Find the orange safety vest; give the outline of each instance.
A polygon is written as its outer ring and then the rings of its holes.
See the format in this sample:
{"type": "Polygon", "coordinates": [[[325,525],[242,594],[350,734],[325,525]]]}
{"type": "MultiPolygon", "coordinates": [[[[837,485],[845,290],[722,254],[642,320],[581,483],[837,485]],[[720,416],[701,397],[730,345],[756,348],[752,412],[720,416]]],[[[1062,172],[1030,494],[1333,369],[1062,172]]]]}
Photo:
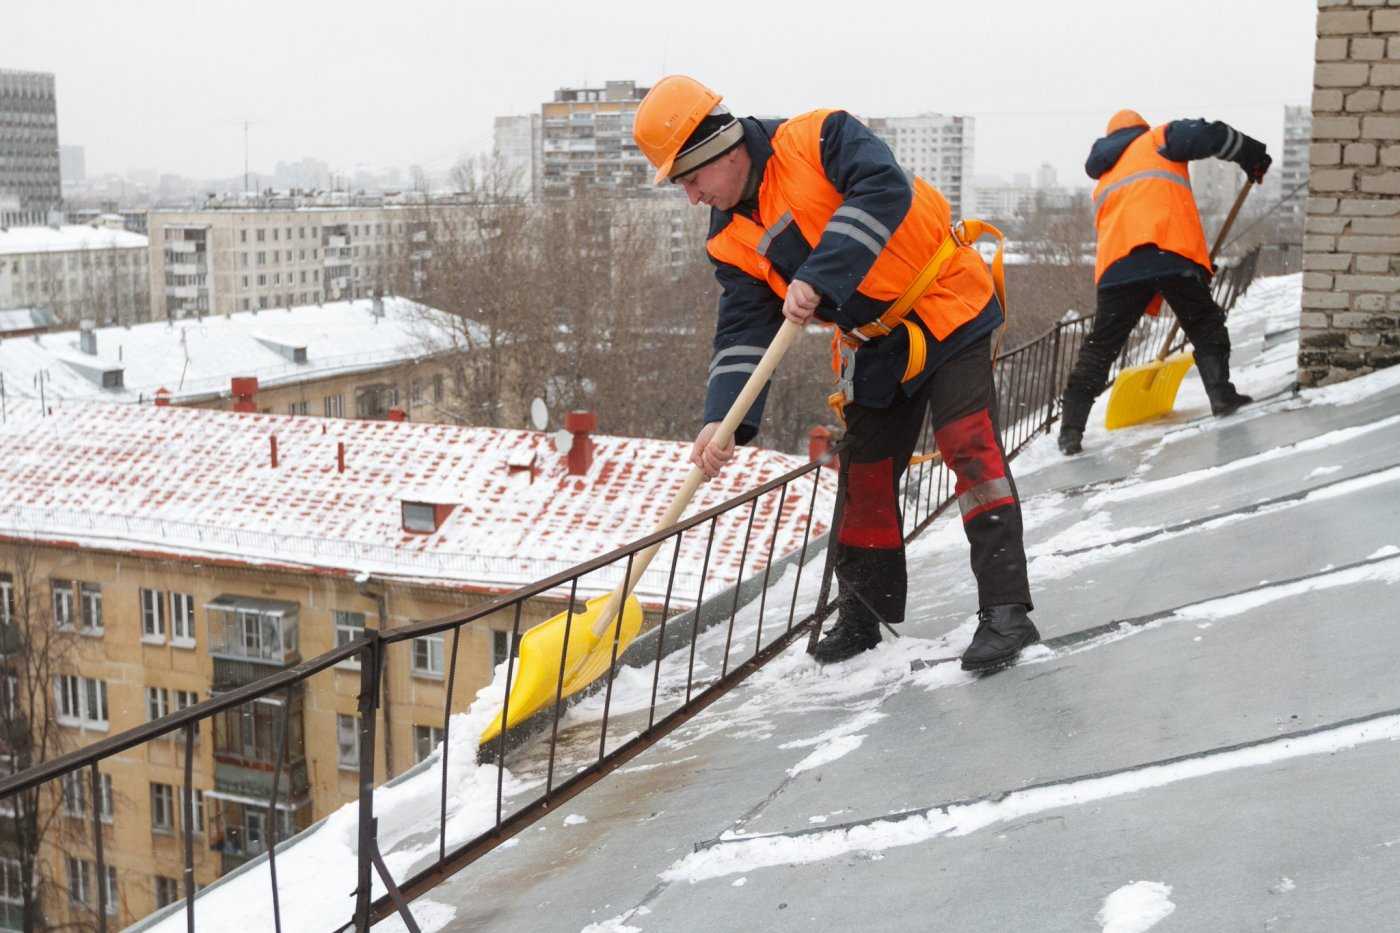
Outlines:
{"type": "Polygon", "coordinates": [[[1129,144],[1116,164],[1098,180],[1093,196],[1096,213],[1097,247],[1095,282],[1099,281],[1110,266],[1143,244],[1153,244],[1162,249],[1180,255],[1213,271],[1206,239],[1192,190],[1187,164],[1166,159],[1158,151],[1165,143],[1166,126],[1162,125],[1142,134],[1129,144]]]}
{"type": "MultiPolygon", "coordinates": [[[[778,296],[786,297],[787,283],[764,256],[769,240],[794,223],[807,243],[815,249],[825,229],[843,205],[843,197],[826,176],[822,166],[820,138],[822,123],[832,110],[816,110],[781,123],[771,140],[773,152],[765,167],[758,194],[760,224],[738,212],[719,234],[709,240],[707,250],[716,261],[730,264],[767,283],[778,296]]],[[[945,197],[922,178],[913,178],[913,197],[910,208],[857,288],[861,294],[881,302],[894,302],[903,294],[950,235],[951,209],[945,197]]],[[[993,278],[979,253],[969,245],[959,245],[913,304],[913,310],[935,338],[941,340],[982,311],[993,293],[993,278]]]]}

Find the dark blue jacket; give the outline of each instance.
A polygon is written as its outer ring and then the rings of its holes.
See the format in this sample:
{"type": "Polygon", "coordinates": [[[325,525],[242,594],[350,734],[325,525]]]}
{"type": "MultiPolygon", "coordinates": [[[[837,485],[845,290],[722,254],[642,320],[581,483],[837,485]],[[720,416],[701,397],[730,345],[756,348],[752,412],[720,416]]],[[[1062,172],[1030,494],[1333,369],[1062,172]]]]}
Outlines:
{"type": "MultiPolygon", "coordinates": [[[[1224,158],[1238,150],[1242,134],[1224,122],[1199,119],[1180,119],[1167,124],[1164,146],[1157,151],[1170,161],[1185,162],[1211,157],[1224,158]]],[[[1178,275],[1188,275],[1209,278],[1208,270],[1187,258],[1151,245],[1143,245],[1107,268],[1097,285],[1100,289],[1136,283],[1155,278],[1178,275]]],[[[1148,129],[1145,125],[1125,128],[1095,140],[1085,164],[1085,171],[1091,179],[1098,179],[1118,162],[1127,146],[1148,129]]]]}
{"type": "MultiPolygon", "coordinates": [[[[868,243],[884,227],[886,237],[901,224],[914,198],[911,176],[898,164],[888,146],[859,121],[842,111],[834,111],[823,121],[821,158],[825,176],[845,198],[844,205],[858,209],[871,223],[832,225],[855,230],[851,234],[829,227],[814,250],[792,223],[768,244],[765,255],[786,282],[798,277],[814,287],[822,297],[816,316],[847,329],[875,320],[888,304],[875,302],[855,290],[876,260],[868,243]]],[[[733,265],[711,258],[722,288],[703,420],[721,421],[782,322],[782,299],[766,284],[733,265]]],[[[862,405],[887,408],[903,394],[912,394],[945,359],[996,329],[1003,320],[1002,310],[994,295],[981,313],[938,342],[926,328],[927,362],[922,374],[901,385],[908,354],[908,337],[903,328],[862,346],[856,353],[853,400],[862,405]]],[[[744,145],[761,179],[773,153],[771,138],[783,121],[743,118],[744,145]]],[[[756,196],[727,211],[712,208],[709,238],[719,235],[739,212],[757,220],[756,196]]],[[[738,443],[746,443],[757,433],[768,389],[763,391],[736,433],[738,443]]],[[[916,314],[908,318],[923,327],[916,314]]]]}

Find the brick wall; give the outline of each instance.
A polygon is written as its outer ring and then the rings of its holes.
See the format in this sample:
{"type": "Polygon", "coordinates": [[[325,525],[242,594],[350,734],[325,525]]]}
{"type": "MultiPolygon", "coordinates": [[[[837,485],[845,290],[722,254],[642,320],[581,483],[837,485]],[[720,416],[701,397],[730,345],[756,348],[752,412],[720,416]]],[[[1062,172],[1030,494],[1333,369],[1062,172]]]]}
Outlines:
{"type": "Polygon", "coordinates": [[[1400,0],[1319,0],[1309,190],[1303,249],[1304,285],[1297,375],[1304,386],[1338,382],[1400,362],[1400,0]]]}

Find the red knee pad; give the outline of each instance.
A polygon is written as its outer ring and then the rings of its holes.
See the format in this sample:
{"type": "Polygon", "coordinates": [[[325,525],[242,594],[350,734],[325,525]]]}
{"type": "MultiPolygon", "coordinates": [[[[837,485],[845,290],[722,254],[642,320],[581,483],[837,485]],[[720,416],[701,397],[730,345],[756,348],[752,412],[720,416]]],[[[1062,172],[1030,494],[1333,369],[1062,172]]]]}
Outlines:
{"type": "Polygon", "coordinates": [[[892,460],[887,458],[873,463],[850,463],[848,467],[845,500],[838,539],[843,544],[864,548],[898,549],[903,544],[896,506],[892,460]]]}
{"type": "Polygon", "coordinates": [[[1005,462],[991,422],[988,410],[984,408],[950,423],[935,431],[935,441],[944,461],[956,474],[955,491],[964,523],[988,510],[1016,503],[1006,471],[1005,462]]]}

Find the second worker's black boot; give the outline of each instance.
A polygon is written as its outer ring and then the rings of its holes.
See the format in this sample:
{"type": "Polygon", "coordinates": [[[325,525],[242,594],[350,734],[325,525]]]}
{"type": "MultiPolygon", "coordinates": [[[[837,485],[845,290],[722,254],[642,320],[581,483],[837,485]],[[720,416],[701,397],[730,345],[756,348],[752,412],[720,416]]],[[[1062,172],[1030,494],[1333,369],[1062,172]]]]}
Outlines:
{"type": "Polygon", "coordinates": [[[962,670],[987,673],[1000,669],[1014,661],[1022,649],[1039,641],[1040,635],[1028,615],[1028,606],[1018,603],[991,606],[978,610],[979,624],[972,641],[960,659],[962,670]]]}
{"type": "Polygon", "coordinates": [[[1211,406],[1212,414],[1218,417],[1230,415],[1244,405],[1253,401],[1252,397],[1239,393],[1229,378],[1229,356],[1202,354],[1195,355],[1195,362],[1211,406]]]}
{"type": "Polygon", "coordinates": [[[1058,438],[1058,444],[1060,451],[1068,457],[1081,452],[1083,435],[1089,413],[1092,408],[1093,400],[1067,394],[1062,401],[1061,426],[1058,438]]]}
{"type": "Polygon", "coordinates": [[[813,657],[818,663],[827,664],[843,661],[875,647],[881,642],[881,635],[878,623],[850,618],[840,618],[818,643],[813,652],[813,657]]]}

